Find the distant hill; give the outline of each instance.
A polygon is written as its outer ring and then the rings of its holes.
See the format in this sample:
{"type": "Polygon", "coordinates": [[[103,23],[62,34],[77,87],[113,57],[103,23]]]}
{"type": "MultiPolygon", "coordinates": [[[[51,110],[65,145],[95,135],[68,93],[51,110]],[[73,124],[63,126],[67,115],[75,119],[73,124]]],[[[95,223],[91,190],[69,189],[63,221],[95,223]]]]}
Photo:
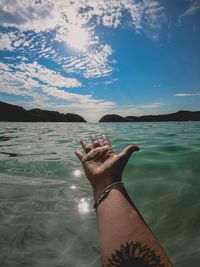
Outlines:
{"type": "Polygon", "coordinates": [[[200,121],[200,111],[177,111],[179,112],[169,114],[159,115],[152,115],[138,116],[140,117],[134,116],[130,116],[122,117],[118,115],[114,114],[108,114],[103,116],[99,121],[100,122],[159,122],[178,121],[200,121]]]}
{"type": "Polygon", "coordinates": [[[10,104],[0,101],[0,121],[21,122],[87,122],[84,118],[79,115],[70,113],[64,114],[54,111],[50,111],[46,110],[38,109],[25,110],[25,109],[19,106],[10,104]]]}
{"type": "Polygon", "coordinates": [[[108,115],[104,115],[99,121],[100,122],[127,122],[128,120],[124,117],[114,114],[106,114],[108,115]]]}
{"type": "MultiPolygon", "coordinates": [[[[87,122],[82,116],[76,114],[70,113],[63,114],[56,111],[52,111],[40,109],[36,109],[26,110],[19,106],[10,104],[0,101],[0,121],[21,122],[87,122]]],[[[174,113],[161,115],[156,115],[134,116],[129,116],[123,117],[116,114],[108,114],[103,116],[98,122],[156,122],[179,121],[200,121],[200,111],[179,111],[174,113]]]]}

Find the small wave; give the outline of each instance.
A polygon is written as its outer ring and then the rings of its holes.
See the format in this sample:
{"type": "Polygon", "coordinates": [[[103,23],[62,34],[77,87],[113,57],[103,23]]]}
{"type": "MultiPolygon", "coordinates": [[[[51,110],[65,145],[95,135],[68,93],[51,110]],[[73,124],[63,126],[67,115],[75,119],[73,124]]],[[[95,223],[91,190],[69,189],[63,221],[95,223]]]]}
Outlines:
{"type": "Polygon", "coordinates": [[[13,139],[13,137],[5,136],[0,136],[0,141],[8,141],[12,139],[13,139]]]}
{"type": "Polygon", "coordinates": [[[65,184],[66,182],[65,180],[53,179],[49,179],[42,177],[33,177],[27,176],[29,177],[23,176],[14,176],[5,174],[0,176],[0,184],[5,184],[10,185],[8,184],[17,185],[29,185],[33,186],[44,185],[56,185],[65,184]]]}
{"type": "Polygon", "coordinates": [[[8,155],[10,157],[16,157],[31,156],[38,156],[49,155],[53,155],[57,154],[56,152],[44,153],[36,153],[22,154],[17,153],[9,152],[0,151],[0,154],[8,155]]]}

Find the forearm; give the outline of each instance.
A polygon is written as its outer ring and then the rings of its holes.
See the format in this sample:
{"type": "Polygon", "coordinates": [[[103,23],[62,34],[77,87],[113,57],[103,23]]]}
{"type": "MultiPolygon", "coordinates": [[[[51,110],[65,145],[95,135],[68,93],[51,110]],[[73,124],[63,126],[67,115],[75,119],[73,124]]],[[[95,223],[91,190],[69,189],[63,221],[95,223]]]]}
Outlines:
{"type": "Polygon", "coordinates": [[[92,186],[95,203],[95,207],[97,207],[97,212],[102,260],[105,267],[117,266],[122,267],[132,267],[137,266],[146,267],[150,266],[161,267],[168,267],[172,266],[169,260],[151,231],[140,215],[133,203],[126,194],[120,192],[118,188],[110,189],[114,186],[118,186],[122,179],[123,171],[132,153],[139,150],[138,146],[131,145],[126,147],[119,153],[114,152],[112,148],[111,143],[108,137],[104,135],[102,139],[102,147],[94,134],[92,140],[93,148],[89,147],[86,141],[82,138],[81,142],[84,152],[76,151],[75,153],[82,163],[86,175],[92,186]]]}
{"type": "MultiPolygon", "coordinates": [[[[131,262],[134,265],[125,265],[128,266],[135,266],[133,257],[137,257],[130,254],[139,253],[139,257],[143,258],[148,265],[150,258],[159,264],[153,266],[172,266],[168,258],[161,247],[151,231],[145,223],[132,203],[117,189],[112,189],[106,199],[101,202],[97,209],[97,214],[99,231],[101,252],[102,256],[102,260],[105,266],[115,266],[115,265],[108,264],[109,260],[113,257],[111,255],[116,253],[116,250],[118,250],[122,253],[115,257],[117,261],[123,261],[123,257],[121,255],[121,260],[119,255],[126,253],[121,246],[125,246],[132,251],[129,255],[124,255],[125,258],[130,257],[131,262]],[[160,256],[160,260],[158,257],[155,256],[160,256]]],[[[116,266],[126,266],[121,264],[116,266]]]]}

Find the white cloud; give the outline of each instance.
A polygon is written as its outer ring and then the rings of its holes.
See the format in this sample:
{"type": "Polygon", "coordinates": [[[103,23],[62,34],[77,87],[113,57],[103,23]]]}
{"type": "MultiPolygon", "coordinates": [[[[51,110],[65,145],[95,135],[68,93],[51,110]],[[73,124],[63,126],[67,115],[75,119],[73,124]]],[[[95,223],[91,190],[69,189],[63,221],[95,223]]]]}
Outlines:
{"type": "Polygon", "coordinates": [[[33,30],[36,32],[51,30],[61,27],[65,29],[69,28],[69,25],[83,25],[95,19],[99,23],[107,27],[119,27],[122,21],[129,18],[131,26],[138,30],[143,30],[146,26],[155,30],[158,30],[165,19],[164,9],[159,0],[144,0],[140,1],[128,0],[88,0],[84,1],[80,0],[64,1],[43,0],[39,1],[25,0],[19,0],[15,1],[11,0],[1,0],[1,18],[0,22],[2,26],[8,27],[6,26],[16,27],[22,31],[33,30]]]}
{"type": "Polygon", "coordinates": [[[191,2],[190,0],[190,5],[188,9],[182,14],[182,18],[184,16],[191,16],[198,12],[200,9],[200,1],[198,0],[192,0],[191,2]]]}
{"type": "Polygon", "coordinates": [[[96,49],[90,50],[92,51],[87,51],[82,55],[78,57],[73,57],[69,58],[63,66],[65,68],[66,72],[73,73],[80,73],[86,78],[94,78],[103,77],[107,76],[111,74],[113,69],[111,65],[110,64],[109,58],[112,54],[112,47],[106,44],[105,45],[101,45],[96,49]]]}
{"type": "MultiPolygon", "coordinates": [[[[24,34],[23,32],[15,31],[11,32],[5,33],[0,34],[0,50],[6,50],[10,51],[19,52],[21,57],[21,58],[26,55],[26,56],[30,56],[29,57],[34,55],[33,52],[37,53],[39,56],[43,51],[46,47],[46,40],[42,34],[34,34],[34,36],[33,37],[33,33],[28,33],[24,34]]],[[[48,52],[53,51],[51,47],[48,47],[48,50],[48,52]]],[[[17,58],[13,57],[13,61],[17,58]]],[[[47,52],[47,51],[45,51],[43,52],[47,52]]]]}
{"type": "Polygon", "coordinates": [[[23,31],[33,30],[36,32],[44,31],[54,29],[60,21],[60,14],[52,5],[49,1],[43,1],[21,0],[16,1],[12,0],[2,0],[0,5],[1,11],[1,17],[0,22],[2,26],[6,27],[10,26],[11,27],[15,27],[23,31]]]}
{"type": "Polygon", "coordinates": [[[165,103],[156,102],[155,103],[145,104],[138,105],[137,108],[144,109],[150,109],[159,108],[163,106],[164,104],[165,103]]]}
{"type": "Polygon", "coordinates": [[[6,93],[11,95],[22,96],[26,95],[28,96],[32,96],[32,90],[34,87],[38,87],[40,86],[38,82],[32,79],[31,79],[22,73],[18,72],[17,73],[13,73],[13,70],[11,66],[7,66],[7,70],[5,67],[0,70],[1,79],[0,84],[0,92],[6,93]]]}
{"type": "MultiPolygon", "coordinates": [[[[48,93],[48,87],[50,95],[50,91],[52,96],[60,96],[60,98],[67,98],[70,94],[62,90],[56,89],[62,87],[67,88],[80,86],[80,82],[73,78],[67,78],[62,76],[54,71],[48,69],[40,65],[36,62],[30,64],[26,64],[24,63],[15,65],[13,64],[6,64],[2,63],[0,64],[1,84],[1,92],[5,92],[10,93],[17,95],[23,94],[31,96],[31,95],[35,89],[40,89],[48,93]],[[52,88],[58,93],[53,93],[52,88]]],[[[76,98],[79,98],[78,94],[76,98]]]]}
{"type": "Polygon", "coordinates": [[[11,32],[9,33],[0,34],[0,50],[7,50],[12,51],[16,48],[13,46],[13,42],[15,42],[18,38],[15,33],[11,32]]]}
{"type": "Polygon", "coordinates": [[[111,113],[115,113],[120,114],[124,116],[133,115],[139,115],[143,114],[143,111],[149,109],[149,110],[159,108],[165,104],[161,103],[155,103],[136,105],[128,105],[122,106],[118,105],[114,102],[103,99],[96,99],[91,96],[93,95],[82,95],[74,93],[68,92],[64,90],[50,84],[46,85],[41,83],[35,79],[35,69],[40,69],[40,67],[35,63],[28,67],[26,64],[12,65],[7,65],[2,63],[0,66],[0,73],[1,77],[0,88],[0,92],[2,92],[13,95],[20,96],[21,101],[23,101],[23,97],[27,96],[31,98],[30,103],[26,103],[31,107],[35,107],[46,108],[52,110],[57,110],[61,112],[71,112],[80,114],[84,117],[89,121],[97,121],[101,117],[106,114],[111,113]]]}
{"type": "Polygon", "coordinates": [[[154,84],[153,87],[156,88],[160,88],[162,86],[159,84],[154,84]]]}
{"type": "MultiPolygon", "coordinates": [[[[82,95],[74,93],[67,92],[64,90],[59,88],[59,86],[54,86],[55,83],[53,82],[52,78],[55,74],[50,73],[50,75],[54,75],[48,80],[48,86],[38,81],[44,79],[44,73],[39,74],[40,79],[35,80],[35,69],[39,68],[39,73],[42,68],[35,63],[31,65],[21,64],[17,65],[11,64],[7,65],[2,63],[0,66],[0,73],[1,77],[0,86],[0,93],[4,93],[12,95],[19,96],[23,101],[23,97],[30,97],[30,106],[33,107],[49,108],[51,110],[57,110],[63,112],[70,112],[77,113],[83,116],[90,121],[95,121],[101,116],[106,113],[111,108],[116,107],[116,103],[102,99],[95,99],[90,95],[82,95]],[[52,84],[49,82],[52,81],[52,84]]],[[[49,73],[46,69],[45,73],[49,73]]]]}
{"type": "Polygon", "coordinates": [[[8,65],[3,63],[4,62],[0,62],[0,70],[3,71],[11,71],[11,69],[8,65]]]}
{"type": "Polygon", "coordinates": [[[48,84],[52,86],[59,87],[72,88],[81,86],[81,84],[77,79],[73,78],[68,78],[61,75],[60,74],[41,65],[36,62],[31,63],[33,64],[28,63],[30,64],[23,63],[19,65],[17,65],[17,69],[18,69],[22,72],[28,77],[39,79],[42,82],[46,84],[48,84]]]}
{"type": "Polygon", "coordinates": [[[198,93],[178,93],[173,96],[183,97],[194,96],[200,96],[200,93],[196,92],[198,93]]]}
{"type": "MultiPolygon", "coordinates": [[[[14,47],[18,47],[24,43],[24,41],[23,39],[18,39],[20,40],[15,41],[13,44],[14,47]]],[[[26,44],[24,44],[24,45],[25,45],[26,44]]]]}
{"type": "Polygon", "coordinates": [[[121,23],[121,21],[122,13],[119,11],[117,11],[110,14],[107,14],[102,17],[102,22],[104,26],[117,28],[121,23]]]}
{"type": "MultiPolygon", "coordinates": [[[[117,62],[111,58],[114,54],[111,46],[102,42],[97,35],[96,24],[114,28],[128,26],[132,28],[137,32],[144,33],[150,38],[157,39],[162,25],[166,20],[165,10],[159,0],[143,0],[139,1],[131,0],[76,0],[68,1],[60,0],[56,1],[50,0],[1,0],[0,5],[0,25],[4,27],[11,27],[16,29],[10,33],[3,34],[0,43],[0,49],[19,52],[16,58],[7,56],[6,61],[13,63],[20,62],[20,64],[1,65],[1,73],[2,77],[0,91],[6,93],[21,96],[27,96],[32,98],[32,104],[53,108],[62,110],[66,107],[76,113],[85,114],[86,117],[92,120],[112,110],[117,110],[117,106],[114,102],[103,99],[95,99],[90,95],[83,95],[67,92],[62,88],[75,88],[81,86],[81,82],[71,75],[81,75],[87,79],[93,78],[106,77],[111,75],[114,69],[113,64],[117,62]],[[66,56],[60,48],[63,44],[70,45],[69,35],[71,28],[83,30],[82,33],[86,38],[88,49],[82,49],[81,53],[76,53],[76,56],[66,56]],[[42,59],[41,62],[52,61],[58,65],[64,72],[63,73],[49,69],[33,61],[42,59]]],[[[143,107],[132,107],[132,109],[145,109],[144,104],[143,107]]]]}
{"type": "Polygon", "coordinates": [[[189,6],[179,17],[178,22],[179,24],[179,26],[184,18],[185,17],[192,16],[197,13],[200,9],[200,1],[198,0],[190,0],[189,2],[189,6]]]}
{"type": "Polygon", "coordinates": [[[112,74],[113,70],[111,56],[112,52],[112,48],[100,40],[96,33],[96,25],[100,24],[106,27],[110,27],[115,28],[126,25],[131,27],[138,32],[142,32],[152,39],[157,39],[161,26],[165,22],[166,17],[164,8],[158,0],[143,0],[139,1],[131,0],[76,0],[68,1],[60,0],[56,1],[50,0],[42,0],[38,1],[26,0],[2,0],[0,4],[0,25],[4,27],[12,27],[16,28],[17,36],[12,35],[16,33],[9,33],[13,36],[5,35],[0,43],[0,49],[15,50],[21,53],[21,58],[42,59],[49,59],[65,67],[65,69],[71,73],[77,72],[83,75],[84,78],[95,78],[108,76],[112,74]],[[66,57],[54,47],[55,42],[60,42],[80,48],[81,52],[77,57],[66,57]],[[73,29],[76,30],[75,38],[70,38],[70,33],[73,29]],[[79,41],[81,38],[82,46],[79,41]],[[78,39],[77,35],[80,35],[78,39]]]}

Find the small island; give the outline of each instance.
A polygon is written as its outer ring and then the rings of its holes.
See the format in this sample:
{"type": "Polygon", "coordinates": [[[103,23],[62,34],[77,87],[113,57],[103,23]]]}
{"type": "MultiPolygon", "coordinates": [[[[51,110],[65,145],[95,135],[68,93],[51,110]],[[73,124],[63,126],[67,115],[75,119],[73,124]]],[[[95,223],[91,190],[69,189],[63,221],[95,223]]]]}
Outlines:
{"type": "Polygon", "coordinates": [[[36,109],[26,110],[23,108],[19,106],[10,104],[0,101],[0,121],[15,122],[86,122],[86,120],[81,116],[76,114],[70,113],[63,114],[56,111],[51,111],[40,109],[36,109]]]}
{"type": "Polygon", "coordinates": [[[174,113],[159,115],[155,115],[135,116],[128,116],[124,117],[114,114],[108,114],[103,116],[99,121],[100,122],[160,122],[179,121],[200,121],[200,111],[181,111],[183,110],[174,113]]]}

